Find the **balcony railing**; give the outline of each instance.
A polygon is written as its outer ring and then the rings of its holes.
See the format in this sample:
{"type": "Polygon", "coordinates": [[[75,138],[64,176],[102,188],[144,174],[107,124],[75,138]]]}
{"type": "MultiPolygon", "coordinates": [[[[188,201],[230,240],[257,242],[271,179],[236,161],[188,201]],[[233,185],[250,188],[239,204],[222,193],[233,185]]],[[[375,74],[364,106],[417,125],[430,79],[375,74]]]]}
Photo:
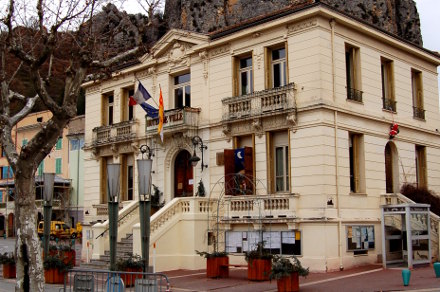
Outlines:
{"type": "Polygon", "coordinates": [[[394,99],[387,98],[383,98],[383,109],[386,110],[394,112],[396,112],[396,101],[392,100],[394,99]]]}
{"type": "Polygon", "coordinates": [[[235,97],[230,97],[222,100],[223,108],[223,112],[222,121],[230,121],[250,118],[253,117],[268,115],[273,115],[277,113],[283,113],[296,108],[294,93],[294,83],[291,83],[282,87],[274,88],[252,93],[251,94],[235,97]]]}
{"type": "Polygon", "coordinates": [[[93,129],[93,145],[96,145],[117,142],[124,142],[132,140],[136,135],[136,123],[133,121],[126,121],[115,124],[106,126],[97,127],[93,129]]]}
{"type": "Polygon", "coordinates": [[[347,99],[350,100],[358,102],[362,102],[362,98],[363,92],[359,90],[352,88],[347,87],[347,99]]]}
{"type": "Polygon", "coordinates": [[[425,110],[423,108],[417,107],[413,107],[413,115],[416,119],[417,118],[425,120],[425,110]]]}
{"type": "MultiPolygon", "coordinates": [[[[164,112],[164,121],[163,128],[164,134],[170,134],[176,132],[181,132],[187,130],[193,130],[197,129],[198,125],[199,113],[202,109],[198,108],[185,107],[183,108],[168,110],[164,112]]],[[[146,116],[146,133],[149,134],[157,133],[157,130],[159,122],[159,118],[153,118],[146,116]]]]}

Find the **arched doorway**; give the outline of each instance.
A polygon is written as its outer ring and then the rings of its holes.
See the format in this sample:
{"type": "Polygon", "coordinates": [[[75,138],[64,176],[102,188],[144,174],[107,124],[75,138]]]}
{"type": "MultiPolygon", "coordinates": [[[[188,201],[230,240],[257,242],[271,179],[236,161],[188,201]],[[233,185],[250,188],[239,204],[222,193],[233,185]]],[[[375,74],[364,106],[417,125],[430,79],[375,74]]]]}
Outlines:
{"type": "Polygon", "coordinates": [[[174,197],[186,197],[193,196],[193,168],[189,161],[191,154],[185,150],[181,150],[178,154],[175,160],[174,167],[174,197]]]}
{"type": "Polygon", "coordinates": [[[396,147],[393,142],[387,142],[385,149],[385,163],[386,185],[386,193],[395,193],[399,192],[399,176],[398,159],[398,155],[396,147]]]}

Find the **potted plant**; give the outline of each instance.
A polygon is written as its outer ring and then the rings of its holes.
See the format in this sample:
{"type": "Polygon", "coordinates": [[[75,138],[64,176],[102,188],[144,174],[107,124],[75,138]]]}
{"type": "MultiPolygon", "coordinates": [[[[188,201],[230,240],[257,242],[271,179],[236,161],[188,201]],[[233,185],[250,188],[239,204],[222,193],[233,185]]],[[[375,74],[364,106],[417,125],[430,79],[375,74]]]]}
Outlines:
{"type": "MultiPolygon", "coordinates": [[[[129,272],[143,272],[144,261],[142,260],[141,256],[132,254],[133,253],[127,253],[127,256],[118,260],[116,264],[116,267],[118,271],[129,272]]],[[[142,278],[142,274],[138,274],[122,273],[120,276],[122,280],[123,280],[126,287],[132,287],[134,284],[136,278],[142,278]]]]}
{"type": "Polygon", "coordinates": [[[225,278],[229,277],[229,260],[228,256],[226,252],[221,252],[215,251],[211,253],[207,252],[201,252],[196,250],[196,253],[206,258],[207,260],[207,266],[206,271],[208,279],[209,278],[225,278]]]}
{"type": "Polygon", "coordinates": [[[74,249],[69,245],[61,245],[59,248],[61,258],[62,258],[64,263],[67,264],[71,264],[69,265],[75,266],[75,259],[76,253],[74,249]]]}
{"type": "Polygon", "coordinates": [[[245,258],[248,264],[248,279],[255,281],[264,281],[269,280],[269,277],[271,269],[271,261],[274,256],[264,249],[264,242],[259,242],[254,250],[249,251],[245,253],[245,258]]]}
{"type": "Polygon", "coordinates": [[[63,259],[58,255],[48,255],[44,260],[43,267],[44,265],[44,270],[45,282],[51,284],[63,284],[64,282],[64,277],[65,273],[73,266],[69,263],[64,263],[63,259]]]}
{"type": "Polygon", "coordinates": [[[0,263],[3,264],[3,277],[6,278],[15,278],[16,276],[16,272],[15,257],[13,253],[5,253],[0,255],[0,263]]]}
{"type": "Polygon", "coordinates": [[[306,277],[309,273],[309,269],[302,266],[300,261],[293,255],[291,261],[289,257],[274,256],[272,262],[272,267],[270,273],[270,279],[276,279],[278,291],[284,292],[285,291],[292,291],[294,292],[299,291],[299,276],[306,277]]]}

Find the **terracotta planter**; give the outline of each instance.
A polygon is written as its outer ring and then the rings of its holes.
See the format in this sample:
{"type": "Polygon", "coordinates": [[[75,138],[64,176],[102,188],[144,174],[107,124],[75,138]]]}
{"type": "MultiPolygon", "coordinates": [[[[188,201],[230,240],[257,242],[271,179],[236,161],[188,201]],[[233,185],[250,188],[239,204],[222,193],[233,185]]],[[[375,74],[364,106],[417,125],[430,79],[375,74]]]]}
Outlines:
{"type": "Polygon", "coordinates": [[[3,264],[3,277],[6,278],[16,278],[16,267],[15,263],[10,263],[12,264],[3,264]]]}
{"type": "Polygon", "coordinates": [[[290,276],[283,277],[277,280],[277,288],[279,292],[298,292],[299,290],[299,276],[297,272],[293,272],[290,276]]]}
{"type": "MultiPolygon", "coordinates": [[[[142,278],[142,275],[140,274],[120,274],[120,276],[124,283],[125,287],[130,287],[134,286],[136,278],[142,278]]],[[[123,272],[142,272],[142,268],[127,268],[123,270],[125,271],[123,272]]]]}
{"type": "Polygon", "coordinates": [[[76,266],[75,261],[76,252],[73,250],[69,250],[71,251],[64,251],[62,254],[63,261],[65,264],[69,264],[70,263],[74,266],[76,266]]]}
{"type": "Polygon", "coordinates": [[[229,277],[229,269],[228,265],[229,263],[229,259],[226,255],[222,257],[215,257],[207,258],[207,267],[206,271],[208,279],[209,278],[225,278],[229,277]]]}
{"type": "Polygon", "coordinates": [[[45,279],[45,283],[52,284],[63,284],[64,282],[64,278],[65,272],[54,268],[50,268],[52,269],[45,270],[44,273],[45,279]]]}
{"type": "Polygon", "coordinates": [[[271,271],[271,259],[250,259],[248,263],[248,279],[254,281],[264,281],[269,280],[269,276],[271,271]]]}

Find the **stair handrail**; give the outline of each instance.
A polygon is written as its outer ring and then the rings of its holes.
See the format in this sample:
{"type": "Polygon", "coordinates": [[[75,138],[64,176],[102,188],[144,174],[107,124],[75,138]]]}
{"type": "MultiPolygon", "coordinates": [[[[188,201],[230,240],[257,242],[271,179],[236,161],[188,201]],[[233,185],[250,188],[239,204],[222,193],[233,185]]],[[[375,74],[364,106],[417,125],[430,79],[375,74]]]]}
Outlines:
{"type": "MultiPolygon", "coordinates": [[[[137,201],[133,201],[136,203],[134,205],[133,203],[127,206],[127,210],[128,210],[123,216],[119,217],[119,212],[118,215],[118,226],[120,222],[121,221],[133,212],[139,208],[139,205],[137,201]]],[[[109,231],[110,227],[107,227],[102,233],[98,235],[95,239],[98,239],[99,237],[103,237],[106,232],[109,231]]],[[[106,222],[108,226],[109,219],[104,222],[104,225],[106,222]]],[[[123,213],[125,208],[124,207],[121,211],[121,213],[123,213]]]]}

